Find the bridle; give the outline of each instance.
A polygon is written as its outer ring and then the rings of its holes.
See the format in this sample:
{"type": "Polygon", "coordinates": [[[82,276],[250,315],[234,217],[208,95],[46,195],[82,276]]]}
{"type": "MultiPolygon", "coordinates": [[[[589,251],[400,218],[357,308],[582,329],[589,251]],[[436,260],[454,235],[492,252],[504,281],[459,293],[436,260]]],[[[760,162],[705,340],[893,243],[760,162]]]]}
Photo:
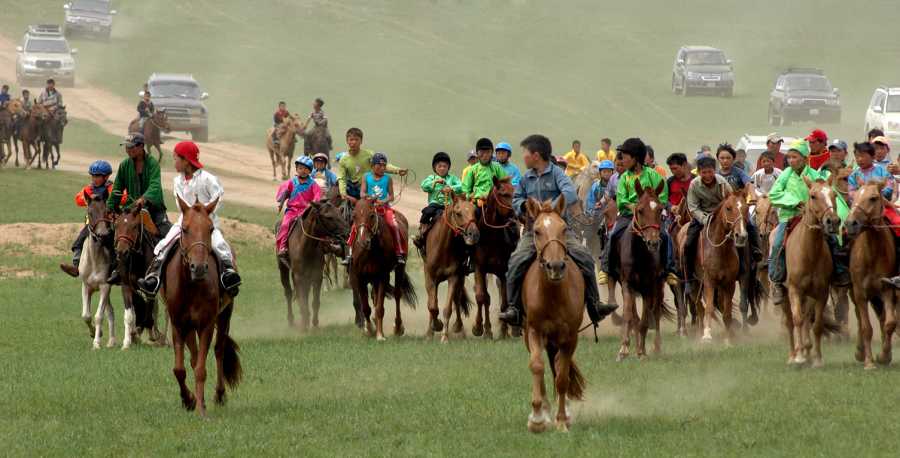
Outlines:
{"type": "Polygon", "coordinates": [[[179,249],[181,257],[182,263],[184,266],[188,266],[190,264],[189,253],[194,247],[199,246],[204,249],[204,264],[208,261],[211,251],[210,245],[203,241],[196,241],[192,243],[185,248],[184,243],[184,239],[183,234],[179,238],[179,249]]]}
{"type": "MultiPolygon", "coordinates": [[[[712,223],[712,219],[706,224],[705,233],[707,240],[710,242],[711,246],[717,248],[725,244],[729,239],[733,239],[735,235],[736,224],[743,216],[739,211],[737,217],[730,221],[723,213],[722,217],[726,227],[730,227],[729,231],[725,235],[723,239],[718,243],[713,241],[710,234],[712,223]]],[[[723,209],[721,209],[713,215],[717,215],[723,209]]]]}
{"type": "MultiPolygon", "coordinates": [[[[459,225],[454,224],[450,219],[449,215],[452,211],[454,204],[451,208],[447,209],[443,212],[442,219],[445,224],[449,227],[455,236],[459,236],[463,232],[467,231],[470,226],[477,225],[474,219],[467,221],[465,224],[459,225]]],[[[482,211],[483,215],[486,212],[482,211]]]]}
{"type": "MultiPolygon", "coordinates": [[[[513,225],[516,224],[515,218],[509,218],[505,224],[499,225],[488,223],[487,216],[486,205],[482,210],[482,220],[485,226],[494,229],[504,229],[513,225]]],[[[498,195],[497,188],[494,188],[488,197],[500,208],[514,212],[514,208],[510,205],[503,204],[498,195]]]]}
{"type": "Polygon", "coordinates": [[[644,240],[644,231],[648,229],[653,229],[660,230],[660,224],[654,224],[642,225],[638,219],[636,210],[632,216],[631,231],[635,234],[644,240]]]}
{"type": "Polygon", "coordinates": [[[140,223],[137,232],[137,236],[132,236],[127,233],[116,235],[115,240],[115,244],[122,240],[128,244],[128,252],[136,252],[139,250],[135,247],[140,247],[143,243],[143,236],[144,232],[143,219],[138,211],[138,218],[140,219],[140,223]]]}
{"type": "Polygon", "coordinates": [[[93,240],[98,241],[104,238],[96,233],[96,227],[101,223],[105,222],[109,224],[113,223],[113,220],[107,212],[104,217],[92,222],[90,221],[90,217],[88,214],[88,227],[89,233],[93,240]]]}
{"type": "MultiPolygon", "coordinates": [[[[319,218],[315,218],[312,222],[308,231],[304,225],[305,218],[300,218],[299,225],[304,236],[312,240],[313,240],[325,243],[332,244],[336,242],[334,238],[330,237],[325,238],[314,236],[309,232],[315,232],[314,229],[319,221],[319,218]]],[[[308,216],[314,215],[319,215],[319,210],[313,207],[309,211],[308,216]]],[[[325,227],[326,231],[334,232],[333,228],[325,227]]],[[[330,203],[325,205],[331,205],[330,203]]]]}
{"type": "Polygon", "coordinates": [[[561,246],[564,251],[564,258],[569,256],[569,252],[567,246],[565,242],[557,238],[551,238],[541,247],[537,247],[537,241],[534,242],[536,248],[538,253],[538,259],[539,263],[542,268],[546,268],[548,263],[544,258],[544,252],[546,248],[555,243],[561,246]]]}
{"type": "Polygon", "coordinates": [[[826,209],[819,215],[814,214],[815,210],[809,205],[805,206],[801,220],[802,223],[808,228],[814,230],[824,230],[824,225],[823,221],[829,210],[833,213],[835,212],[832,203],[828,201],[826,209]],[[807,215],[813,218],[818,223],[814,224],[810,224],[807,220],[807,215]]]}

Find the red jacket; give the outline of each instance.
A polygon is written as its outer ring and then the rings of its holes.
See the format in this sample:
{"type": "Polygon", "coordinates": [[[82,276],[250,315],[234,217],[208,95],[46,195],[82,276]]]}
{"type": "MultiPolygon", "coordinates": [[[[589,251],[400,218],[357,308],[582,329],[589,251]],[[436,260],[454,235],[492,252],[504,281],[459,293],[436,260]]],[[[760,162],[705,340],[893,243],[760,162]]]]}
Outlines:
{"type": "MultiPolygon", "coordinates": [[[[89,195],[93,192],[93,188],[91,184],[85,186],[82,190],[75,195],[74,199],[77,206],[82,207],[87,207],[87,203],[84,198],[85,193],[89,195]]],[[[123,191],[122,198],[120,202],[120,205],[124,206],[127,200],[127,191],[123,191]]],[[[107,184],[107,195],[112,192],[113,183],[109,182],[107,184]]]]}

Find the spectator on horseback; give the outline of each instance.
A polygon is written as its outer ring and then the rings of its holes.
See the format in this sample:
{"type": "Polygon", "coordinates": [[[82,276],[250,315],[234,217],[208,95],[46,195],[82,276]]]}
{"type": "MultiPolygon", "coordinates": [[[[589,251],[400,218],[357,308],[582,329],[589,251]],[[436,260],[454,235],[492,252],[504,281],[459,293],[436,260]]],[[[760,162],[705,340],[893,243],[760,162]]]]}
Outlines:
{"type": "Polygon", "coordinates": [[[478,153],[474,149],[469,151],[466,155],[467,166],[462,170],[461,176],[461,180],[464,180],[473,166],[478,162],[478,153]]]}
{"type": "Polygon", "coordinates": [[[8,85],[4,84],[0,89],[0,109],[4,108],[11,99],[9,92],[9,88],[10,89],[8,85]]]}
{"type": "Polygon", "coordinates": [[[782,172],[782,170],[775,167],[775,156],[769,151],[765,151],[761,154],[759,162],[761,166],[751,177],[750,182],[753,186],[754,193],[758,197],[767,196],[775,182],[782,172]]]}
{"type": "Polygon", "coordinates": [[[587,196],[584,208],[585,215],[589,217],[593,217],[596,211],[603,207],[602,206],[610,183],[615,167],[612,160],[605,160],[599,163],[598,169],[599,175],[598,179],[594,181],[587,196]]]}
{"type": "MultiPolygon", "coordinates": [[[[203,165],[199,160],[199,147],[191,141],[183,141],[174,146],[174,166],[177,173],[174,178],[173,189],[175,197],[190,206],[195,204],[208,205],[214,202],[218,202],[213,212],[209,215],[214,227],[211,237],[211,247],[222,267],[220,278],[221,286],[233,297],[237,295],[241,279],[235,268],[233,254],[219,227],[218,210],[222,207],[223,189],[216,176],[203,169],[203,165]]],[[[170,249],[176,245],[181,235],[181,226],[184,214],[180,214],[176,222],[154,249],[155,256],[146,276],[138,281],[138,285],[146,294],[155,295],[162,284],[162,271],[170,249]]]]}
{"type": "Polygon", "coordinates": [[[278,146],[280,142],[278,132],[279,134],[279,128],[283,122],[286,117],[290,115],[289,111],[287,109],[286,102],[282,101],[279,101],[276,110],[273,115],[273,132],[271,134],[274,146],[278,146]]]}
{"type": "Polygon", "coordinates": [[[813,170],[817,170],[823,165],[830,160],[830,154],[827,147],[828,139],[827,133],[820,129],[815,129],[805,138],[809,145],[810,153],[808,159],[808,163],[813,170]]]}
{"type": "Polygon", "coordinates": [[[507,176],[511,177],[511,183],[513,186],[517,186],[521,178],[521,174],[517,166],[509,161],[512,153],[512,148],[510,144],[506,142],[499,142],[495,149],[495,156],[497,161],[504,170],[507,176]]]}
{"type": "Polygon", "coordinates": [[[62,95],[55,89],[55,82],[52,78],[47,80],[45,88],[38,97],[37,102],[45,107],[51,112],[55,112],[58,107],[64,106],[62,95]]]}
{"type": "Polygon", "coordinates": [[[850,196],[850,200],[852,201],[857,191],[867,182],[872,179],[880,180],[884,182],[884,186],[882,189],[882,195],[886,199],[891,200],[895,186],[895,179],[886,168],[875,162],[875,148],[870,142],[854,143],[854,154],[857,166],[848,178],[848,185],[850,196]]]}
{"type": "Polygon", "coordinates": [[[294,160],[296,176],[285,182],[279,187],[276,199],[279,204],[279,210],[286,203],[287,207],[279,227],[276,238],[276,247],[278,260],[288,266],[290,265],[288,255],[288,241],[291,227],[296,219],[300,217],[310,204],[322,198],[323,189],[311,175],[314,165],[314,160],[305,155],[299,156],[294,160]]]}
{"type": "Polygon", "coordinates": [[[667,164],[672,175],[667,180],[667,185],[669,192],[669,202],[670,206],[675,206],[680,204],[686,196],[691,183],[695,176],[691,173],[686,155],[682,153],[674,153],[667,158],[667,164]]]}
{"type": "MultiPolygon", "coordinates": [[[[107,161],[99,160],[90,164],[88,171],[91,178],[91,183],[83,187],[74,197],[75,204],[79,207],[87,207],[88,203],[85,199],[85,195],[102,197],[104,200],[109,198],[113,188],[113,183],[108,180],[113,171],[111,166],[107,161]]],[[[71,247],[73,254],[72,264],[60,264],[61,270],[76,279],[79,275],[79,266],[84,244],[90,232],[89,226],[85,223],[71,247]]],[[[104,247],[108,249],[112,258],[114,252],[111,238],[103,240],[104,247]]],[[[123,193],[119,204],[124,205],[127,200],[127,194],[123,193]]],[[[114,268],[114,264],[110,264],[110,269],[114,268]]]]}
{"type": "MultiPolygon", "coordinates": [[[[568,222],[570,215],[569,208],[579,200],[574,184],[561,168],[551,163],[552,146],[549,139],[542,135],[536,134],[525,138],[521,143],[523,160],[527,169],[514,194],[513,205],[516,214],[521,217],[528,213],[524,206],[530,197],[542,202],[553,201],[563,196],[567,209],[563,218],[568,222]]],[[[514,251],[510,256],[507,273],[508,285],[507,296],[509,307],[506,311],[500,313],[499,319],[511,325],[520,326],[524,323],[524,308],[522,304],[522,285],[525,274],[537,255],[531,224],[529,220],[514,251]]],[[[592,255],[581,243],[570,226],[566,233],[566,250],[583,275],[585,290],[585,305],[590,319],[595,325],[615,310],[616,306],[608,306],[600,303],[592,255]]]]}
{"type": "MultiPolygon", "coordinates": [[[[668,205],[668,190],[665,184],[665,180],[653,169],[644,166],[646,157],[646,145],[638,138],[629,138],[621,145],[617,147],[617,151],[621,152],[625,171],[620,177],[617,185],[616,200],[619,215],[604,248],[601,263],[601,272],[598,276],[599,284],[607,284],[610,270],[610,260],[611,252],[617,244],[620,234],[631,225],[633,216],[632,208],[637,204],[640,197],[636,192],[635,182],[639,180],[644,189],[656,189],[662,182],[663,190],[657,197],[662,205],[668,205]]],[[[666,258],[663,263],[668,274],[667,281],[670,285],[677,284],[678,278],[675,273],[674,257],[672,244],[667,231],[660,231],[661,242],[663,243],[663,252],[666,258]]]]}
{"type": "Polygon", "coordinates": [[[476,150],[478,162],[471,166],[468,172],[462,180],[462,192],[471,200],[475,202],[480,209],[484,204],[484,200],[490,193],[493,188],[495,178],[500,179],[507,176],[505,171],[501,165],[493,161],[494,148],[490,139],[486,138],[480,138],[476,144],[476,150]]]}
{"type": "Polygon", "coordinates": [[[313,156],[312,160],[314,167],[310,176],[315,180],[325,195],[327,195],[330,190],[338,186],[338,177],[328,167],[328,156],[323,153],[318,153],[313,156]]]}
{"type": "Polygon", "coordinates": [[[890,150],[890,142],[885,136],[880,136],[873,139],[870,143],[873,145],[875,153],[875,162],[891,172],[891,160],[889,156],[890,150]]]}
{"type": "MultiPolygon", "coordinates": [[[[353,127],[348,130],[346,136],[348,151],[344,153],[338,164],[338,183],[341,196],[352,204],[361,198],[361,187],[363,178],[372,168],[373,164],[374,152],[368,149],[361,149],[363,138],[363,133],[360,128],[353,127]]],[[[386,163],[385,172],[389,174],[397,174],[404,177],[408,171],[386,163]]],[[[349,255],[344,261],[349,262],[349,255]]]]}
{"type": "Polygon", "coordinates": [[[425,244],[427,233],[436,217],[442,213],[448,201],[448,197],[452,199],[452,194],[462,194],[462,182],[449,172],[451,167],[451,160],[448,154],[444,152],[438,152],[433,157],[432,163],[433,173],[425,178],[421,184],[422,191],[428,194],[428,205],[422,209],[418,233],[413,239],[414,244],[421,249],[425,244]],[[448,195],[446,191],[447,187],[452,192],[448,195]]]}
{"type": "Polygon", "coordinates": [[[590,165],[590,161],[586,155],[581,152],[581,142],[578,140],[574,140],[572,144],[572,149],[563,156],[566,161],[566,167],[565,172],[568,177],[573,178],[582,172],[587,167],[590,165]]]}
{"type": "Polygon", "coordinates": [[[151,100],[151,95],[149,91],[144,91],[142,98],[137,107],[137,111],[139,115],[138,125],[140,132],[143,132],[144,125],[149,118],[156,112],[155,107],[151,100]]]}
{"type": "MultiPolygon", "coordinates": [[[[384,153],[375,153],[371,160],[371,171],[366,173],[361,184],[361,194],[367,198],[373,200],[383,217],[390,230],[394,240],[398,265],[402,265],[406,263],[407,246],[396,220],[391,204],[394,200],[394,191],[392,178],[386,175],[386,169],[388,164],[387,157],[384,153]]],[[[357,234],[357,228],[353,225],[348,243],[349,248],[347,258],[352,258],[351,250],[357,234]]]]}
{"type": "MultiPolygon", "coordinates": [[[[165,236],[171,227],[170,223],[166,214],[166,209],[163,197],[159,162],[151,155],[146,153],[144,146],[144,136],[139,133],[132,133],[127,136],[121,146],[124,146],[129,157],[120,163],[116,175],[112,191],[107,201],[107,205],[110,210],[116,210],[125,195],[125,207],[131,207],[139,204],[148,212],[151,219],[158,229],[161,236],[165,236]]],[[[114,270],[107,282],[111,284],[118,284],[120,280],[117,270],[114,270]]]]}
{"type": "MultiPolygon", "coordinates": [[[[769,193],[771,204],[778,209],[779,224],[776,228],[769,261],[769,277],[773,284],[773,303],[777,305],[783,304],[786,292],[784,284],[786,277],[786,265],[784,247],[788,226],[794,218],[800,215],[802,206],[810,197],[804,178],[815,181],[822,177],[808,164],[810,149],[807,140],[798,140],[791,145],[787,155],[789,167],[778,177],[769,193]]],[[[832,281],[836,286],[849,286],[849,276],[844,256],[836,256],[839,244],[835,235],[827,238],[834,265],[834,271],[832,281]]]]}

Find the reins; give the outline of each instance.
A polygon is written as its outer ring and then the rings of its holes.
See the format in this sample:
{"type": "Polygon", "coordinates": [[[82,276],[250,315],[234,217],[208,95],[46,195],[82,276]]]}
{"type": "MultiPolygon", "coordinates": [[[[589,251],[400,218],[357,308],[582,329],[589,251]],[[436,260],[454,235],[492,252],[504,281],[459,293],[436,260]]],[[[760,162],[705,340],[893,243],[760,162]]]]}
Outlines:
{"type": "MultiPolygon", "coordinates": [[[[516,224],[515,218],[510,218],[505,224],[499,225],[492,224],[487,221],[487,209],[485,205],[485,208],[482,208],[482,220],[485,226],[494,229],[504,229],[516,224]]],[[[495,188],[490,194],[491,199],[498,207],[512,211],[514,211],[513,207],[506,205],[500,201],[495,188]]]]}

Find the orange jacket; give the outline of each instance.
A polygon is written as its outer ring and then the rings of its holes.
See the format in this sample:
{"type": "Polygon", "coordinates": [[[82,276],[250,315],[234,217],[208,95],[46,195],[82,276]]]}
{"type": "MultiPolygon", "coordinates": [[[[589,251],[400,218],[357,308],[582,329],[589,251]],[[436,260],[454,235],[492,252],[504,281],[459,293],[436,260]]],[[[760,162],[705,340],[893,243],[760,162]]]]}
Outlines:
{"type": "MultiPolygon", "coordinates": [[[[84,198],[84,194],[91,194],[93,189],[91,184],[85,186],[82,190],[77,193],[74,197],[75,202],[77,206],[82,207],[87,207],[87,203],[84,198]]],[[[124,206],[127,200],[127,191],[123,191],[122,198],[120,204],[124,206]]],[[[110,181],[107,184],[107,194],[111,193],[113,185],[110,181]]]]}

